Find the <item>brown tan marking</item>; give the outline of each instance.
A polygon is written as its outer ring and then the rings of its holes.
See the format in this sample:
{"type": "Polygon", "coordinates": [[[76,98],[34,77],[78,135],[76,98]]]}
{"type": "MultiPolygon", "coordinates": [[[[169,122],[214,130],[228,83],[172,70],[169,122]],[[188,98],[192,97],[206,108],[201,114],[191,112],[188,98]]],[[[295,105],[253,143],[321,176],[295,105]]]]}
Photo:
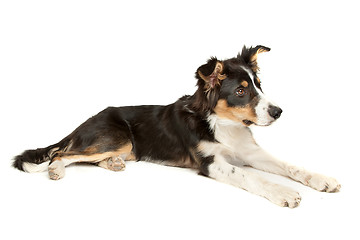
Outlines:
{"type": "Polygon", "coordinates": [[[80,153],[69,152],[61,154],[53,159],[53,161],[63,160],[67,161],[76,162],[83,162],[96,163],[109,158],[121,156],[119,155],[126,155],[125,161],[126,160],[131,160],[135,157],[132,151],[132,147],[133,147],[131,143],[127,143],[115,151],[111,151],[102,153],[88,153],[91,151],[96,149],[96,147],[92,148],[93,147],[86,148],[89,150],[84,152],[80,153]]]}
{"type": "Polygon", "coordinates": [[[61,151],[66,152],[70,151],[73,145],[73,140],[70,140],[67,146],[65,146],[65,148],[61,151]]]}
{"type": "Polygon", "coordinates": [[[246,105],[245,107],[229,107],[226,101],[221,99],[222,100],[219,100],[214,110],[216,114],[219,118],[223,118],[238,122],[242,122],[244,120],[249,120],[253,122],[257,122],[255,111],[250,105],[246,105]]]}
{"type": "Polygon", "coordinates": [[[91,146],[86,148],[84,151],[84,152],[86,155],[91,154],[97,153],[98,152],[98,148],[95,144],[95,146],[91,146]]]}
{"type": "Polygon", "coordinates": [[[58,147],[57,147],[50,149],[50,151],[48,153],[48,155],[50,159],[57,153],[58,153],[60,148],[58,147]]]}
{"type": "Polygon", "coordinates": [[[246,87],[244,88],[248,87],[248,82],[244,80],[244,81],[241,82],[241,86],[246,87]]]}
{"type": "Polygon", "coordinates": [[[131,151],[127,156],[125,159],[125,161],[135,161],[136,160],[136,156],[135,156],[134,152],[131,151]]]}

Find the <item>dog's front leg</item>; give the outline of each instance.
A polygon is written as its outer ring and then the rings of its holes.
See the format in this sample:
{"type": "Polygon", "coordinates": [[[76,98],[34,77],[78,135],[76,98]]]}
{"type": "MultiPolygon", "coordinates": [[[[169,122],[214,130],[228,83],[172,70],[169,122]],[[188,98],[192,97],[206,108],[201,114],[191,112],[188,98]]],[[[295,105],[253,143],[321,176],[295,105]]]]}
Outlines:
{"type": "Polygon", "coordinates": [[[260,176],[254,173],[248,171],[243,168],[231,165],[222,156],[216,155],[214,157],[214,161],[208,165],[206,171],[208,176],[219,181],[230,184],[266,198],[272,202],[278,205],[293,208],[298,206],[301,199],[298,193],[291,189],[287,187],[272,183],[266,180],[260,176]]]}
{"type": "Polygon", "coordinates": [[[255,144],[251,147],[251,151],[249,151],[242,157],[242,161],[254,168],[264,171],[288,177],[301,183],[305,185],[313,188],[319,191],[334,192],[338,192],[341,186],[336,179],[319,174],[308,171],[303,168],[299,167],[280,161],[268,153],[260,147],[254,143],[255,144]]]}

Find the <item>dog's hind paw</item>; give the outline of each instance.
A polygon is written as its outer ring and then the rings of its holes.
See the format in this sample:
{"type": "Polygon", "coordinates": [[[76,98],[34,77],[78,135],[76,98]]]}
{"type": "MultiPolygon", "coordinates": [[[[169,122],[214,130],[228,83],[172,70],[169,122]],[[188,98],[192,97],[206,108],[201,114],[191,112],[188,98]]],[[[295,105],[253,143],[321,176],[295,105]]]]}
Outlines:
{"type": "Polygon", "coordinates": [[[113,171],[120,171],[125,170],[126,164],[125,166],[125,162],[122,158],[118,157],[112,157],[114,158],[110,158],[107,163],[108,167],[108,169],[112,170],[113,171]]]}
{"type": "Polygon", "coordinates": [[[117,156],[119,157],[111,157],[102,161],[98,163],[98,167],[99,166],[106,169],[114,171],[121,171],[125,170],[126,164],[125,166],[125,162],[121,157],[117,156]]]}
{"type": "Polygon", "coordinates": [[[48,166],[48,171],[50,179],[54,180],[58,180],[64,177],[65,175],[65,167],[64,163],[60,160],[57,160],[53,162],[48,166]]]}

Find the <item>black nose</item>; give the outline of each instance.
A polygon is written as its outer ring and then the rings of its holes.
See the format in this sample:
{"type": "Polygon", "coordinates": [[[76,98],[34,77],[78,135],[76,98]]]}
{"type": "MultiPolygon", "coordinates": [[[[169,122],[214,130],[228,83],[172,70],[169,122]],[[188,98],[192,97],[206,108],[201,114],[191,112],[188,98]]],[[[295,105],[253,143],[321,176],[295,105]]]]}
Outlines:
{"type": "Polygon", "coordinates": [[[269,114],[272,118],[277,119],[281,116],[282,110],[281,108],[271,105],[270,104],[268,111],[269,114]]]}

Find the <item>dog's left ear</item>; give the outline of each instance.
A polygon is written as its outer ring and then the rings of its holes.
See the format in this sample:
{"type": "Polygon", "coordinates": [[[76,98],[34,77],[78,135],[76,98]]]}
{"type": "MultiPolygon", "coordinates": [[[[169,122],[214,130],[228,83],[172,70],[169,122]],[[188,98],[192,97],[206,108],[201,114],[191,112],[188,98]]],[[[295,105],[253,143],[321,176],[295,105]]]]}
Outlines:
{"type": "Polygon", "coordinates": [[[243,50],[242,51],[241,56],[239,55],[238,57],[242,57],[245,61],[251,68],[254,72],[256,72],[260,69],[259,68],[257,64],[257,58],[259,53],[268,52],[272,49],[269,48],[264,46],[258,45],[259,46],[249,48],[249,49],[244,46],[243,50]]]}
{"type": "Polygon", "coordinates": [[[215,58],[211,58],[207,63],[199,67],[196,73],[198,79],[200,80],[200,79],[204,81],[204,88],[206,91],[210,91],[210,90],[215,88],[216,85],[220,85],[220,81],[224,80],[227,77],[223,72],[224,69],[223,62],[219,61],[215,58]]]}

